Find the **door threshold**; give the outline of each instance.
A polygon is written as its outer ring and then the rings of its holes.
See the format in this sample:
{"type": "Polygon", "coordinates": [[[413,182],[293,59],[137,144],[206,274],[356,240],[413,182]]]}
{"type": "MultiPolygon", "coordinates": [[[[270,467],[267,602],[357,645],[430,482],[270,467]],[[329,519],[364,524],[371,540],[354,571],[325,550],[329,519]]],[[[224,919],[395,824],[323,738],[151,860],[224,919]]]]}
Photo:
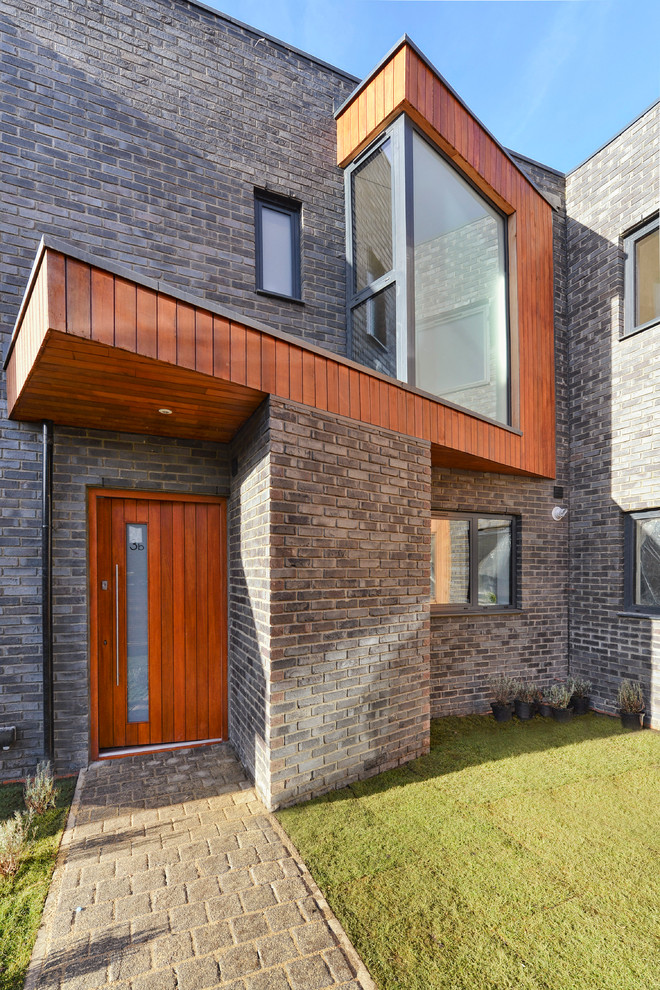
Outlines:
{"type": "Polygon", "coordinates": [[[187,748],[192,748],[226,742],[226,739],[218,738],[212,738],[208,739],[182,742],[174,742],[159,744],[148,744],[128,747],[104,749],[99,751],[98,760],[104,760],[118,758],[126,756],[152,753],[157,752],[187,748]]]}

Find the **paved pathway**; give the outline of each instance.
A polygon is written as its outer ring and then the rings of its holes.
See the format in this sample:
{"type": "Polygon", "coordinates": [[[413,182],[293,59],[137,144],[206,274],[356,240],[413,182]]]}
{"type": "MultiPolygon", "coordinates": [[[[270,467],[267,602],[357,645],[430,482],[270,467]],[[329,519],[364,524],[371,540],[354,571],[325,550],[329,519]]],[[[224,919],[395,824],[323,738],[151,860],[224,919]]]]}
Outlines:
{"type": "Polygon", "coordinates": [[[368,990],[375,987],[273,815],[266,813],[228,744],[134,756],[95,764],[82,774],[26,983],[26,990],[88,990],[108,986],[122,990],[200,990],[211,986],[236,990],[311,990],[339,986],[349,990],[368,990]]]}

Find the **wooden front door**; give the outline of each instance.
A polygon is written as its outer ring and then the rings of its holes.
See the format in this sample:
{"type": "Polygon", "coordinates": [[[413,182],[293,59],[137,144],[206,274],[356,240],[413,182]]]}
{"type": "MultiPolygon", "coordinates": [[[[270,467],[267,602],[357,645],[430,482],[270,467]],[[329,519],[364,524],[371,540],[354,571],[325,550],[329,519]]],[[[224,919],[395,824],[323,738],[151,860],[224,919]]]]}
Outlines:
{"type": "Polygon", "coordinates": [[[220,500],[106,496],[96,492],[92,531],[92,634],[95,639],[97,682],[98,740],[100,749],[223,738],[227,736],[225,565],[225,503],[220,500]]]}

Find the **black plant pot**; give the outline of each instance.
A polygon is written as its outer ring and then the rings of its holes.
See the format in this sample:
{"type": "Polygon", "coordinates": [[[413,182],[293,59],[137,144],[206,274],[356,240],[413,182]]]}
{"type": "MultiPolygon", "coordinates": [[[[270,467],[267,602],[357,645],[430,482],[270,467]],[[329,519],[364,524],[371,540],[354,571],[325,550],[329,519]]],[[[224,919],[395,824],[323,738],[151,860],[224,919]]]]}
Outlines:
{"type": "Polygon", "coordinates": [[[544,717],[552,717],[553,711],[552,707],[549,703],[543,702],[539,702],[537,705],[537,709],[540,715],[544,717]]]}
{"type": "Polygon", "coordinates": [[[628,730],[635,731],[640,731],[643,727],[643,717],[644,713],[628,712],[620,711],[620,717],[623,727],[628,730]]]}
{"type": "Polygon", "coordinates": [[[491,707],[494,717],[497,722],[505,722],[511,720],[513,711],[512,704],[507,704],[491,703],[491,707]]]}
{"type": "Polygon", "coordinates": [[[584,715],[589,711],[590,705],[590,697],[573,695],[571,698],[571,704],[575,715],[584,715]]]}
{"type": "Polygon", "coordinates": [[[555,720],[559,722],[563,723],[567,722],[571,720],[573,716],[573,711],[571,707],[565,708],[558,708],[552,707],[552,715],[555,720]]]}
{"type": "Polygon", "coordinates": [[[517,699],[514,701],[515,713],[520,720],[528,720],[532,718],[534,713],[534,705],[517,699]]]}

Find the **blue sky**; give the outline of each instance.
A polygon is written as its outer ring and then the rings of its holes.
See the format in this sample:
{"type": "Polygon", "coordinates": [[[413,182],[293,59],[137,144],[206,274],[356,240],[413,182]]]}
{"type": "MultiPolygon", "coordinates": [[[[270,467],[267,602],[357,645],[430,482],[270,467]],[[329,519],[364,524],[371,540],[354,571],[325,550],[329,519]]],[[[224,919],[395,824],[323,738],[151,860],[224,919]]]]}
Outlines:
{"type": "Polygon", "coordinates": [[[660,62],[657,56],[660,31],[660,3],[656,0],[216,0],[206,0],[207,4],[362,78],[406,32],[482,121],[504,145],[562,171],[569,171],[624,127],[660,95],[660,62]]]}

